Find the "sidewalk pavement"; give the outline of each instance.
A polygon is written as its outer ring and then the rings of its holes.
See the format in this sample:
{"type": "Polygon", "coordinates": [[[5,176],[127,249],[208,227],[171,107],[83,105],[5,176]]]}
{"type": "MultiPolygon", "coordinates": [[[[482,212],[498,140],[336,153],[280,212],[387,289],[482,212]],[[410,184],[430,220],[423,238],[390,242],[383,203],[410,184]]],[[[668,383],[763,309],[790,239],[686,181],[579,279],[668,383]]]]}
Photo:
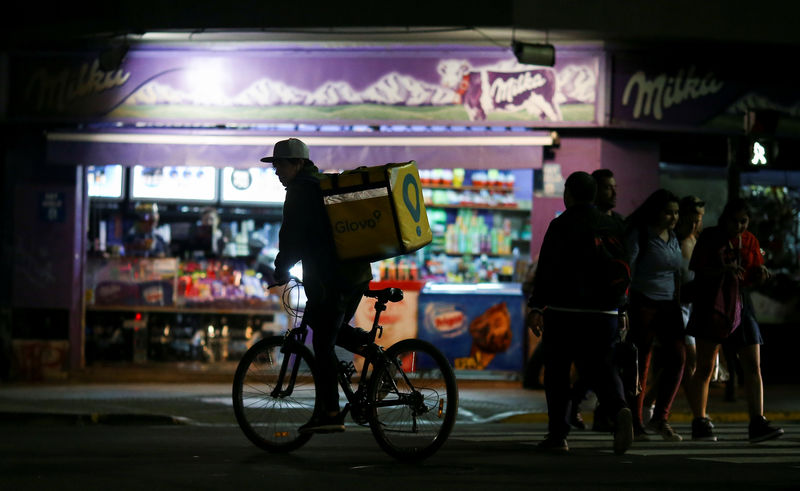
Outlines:
{"type": "MultiPolygon", "coordinates": [[[[68,380],[33,383],[0,384],[0,424],[235,424],[231,403],[231,385],[236,363],[197,364],[189,363],[151,364],[138,365],[128,364],[90,368],[71,373],[68,380]]],[[[543,423],[547,421],[545,391],[524,389],[519,381],[501,377],[495,380],[480,379],[475,372],[456,372],[459,379],[459,421],[478,423],[506,422],[519,423],[543,423]]],[[[776,421],[800,421],[800,386],[782,385],[765,387],[766,418],[776,421]]],[[[709,398],[709,414],[715,422],[745,422],[749,420],[743,388],[738,387],[736,402],[724,401],[724,387],[712,385],[709,398]]],[[[676,398],[670,420],[676,423],[690,423],[692,416],[682,390],[676,398]]],[[[584,420],[590,424],[595,401],[592,395],[581,407],[584,420]]]]}

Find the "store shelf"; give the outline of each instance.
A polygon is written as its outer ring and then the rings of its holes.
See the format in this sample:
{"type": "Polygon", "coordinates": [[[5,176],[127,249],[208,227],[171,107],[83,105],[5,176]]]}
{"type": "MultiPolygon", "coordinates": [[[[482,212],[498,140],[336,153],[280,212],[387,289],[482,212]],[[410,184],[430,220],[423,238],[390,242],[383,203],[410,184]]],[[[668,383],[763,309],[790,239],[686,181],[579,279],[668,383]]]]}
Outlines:
{"type": "Polygon", "coordinates": [[[488,210],[492,210],[506,212],[529,213],[531,210],[527,208],[522,208],[498,206],[462,204],[437,204],[427,203],[424,205],[428,208],[438,208],[467,209],[488,210]]]}
{"type": "Polygon", "coordinates": [[[485,190],[490,192],[509,193],[514,193],[514,187],[500,186],[462,186],[458,187],[450,185],[424,184],[421,187],[429,189],[438,189],[460,191],[481,191],[485,190]]]}
{"type": "Polygon", "coordinates": [[[434,248],[430,251],[435,254],[443,254],[447,256],[455,257],[470,256],[475,257],[479,257],[484,255],[491,258],[509,258],[513,256],[513,254],[482,253],[482,252],[477,253],[467,252],[447,252],[443,249],[438,248],[434,248]]]}
{"type": "Polygon", "coordinates": [[[273,314],[282,310],[277,303],[275,305],[267,306],[260,308],[233,308],[227,307],[223,308],[207,307],[163,306],[130,306],[124,305],[116,306],[112,305],[106,306],[86,306],[86,312],[126,312],[149,313],[201,314],[243,315],[262,315],[273,314]]]}

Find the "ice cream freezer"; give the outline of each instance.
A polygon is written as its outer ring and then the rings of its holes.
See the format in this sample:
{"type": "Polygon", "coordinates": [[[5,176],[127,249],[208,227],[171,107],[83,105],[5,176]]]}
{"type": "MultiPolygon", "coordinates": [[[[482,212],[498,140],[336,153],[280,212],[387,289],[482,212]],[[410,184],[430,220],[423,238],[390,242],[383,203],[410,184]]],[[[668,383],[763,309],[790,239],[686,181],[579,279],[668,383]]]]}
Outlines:
{"type": "Polygon", "coordinates": [[[525,333],[524,318],[524,297],[519,283],[451,284],[429,283],[421,290],[418,301],[418,338],[429,341],[442,351],[456,370],[472,370],[521,372],[524,364],[525,333]]]}

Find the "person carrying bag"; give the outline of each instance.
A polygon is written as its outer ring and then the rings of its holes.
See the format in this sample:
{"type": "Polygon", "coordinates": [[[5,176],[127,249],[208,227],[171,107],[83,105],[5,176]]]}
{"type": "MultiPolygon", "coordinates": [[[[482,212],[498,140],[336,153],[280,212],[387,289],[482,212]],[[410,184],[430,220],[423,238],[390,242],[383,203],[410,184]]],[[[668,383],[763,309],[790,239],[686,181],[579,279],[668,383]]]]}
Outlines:
{"type": "Polygon", "coordinates": [[[738,247],[733,247],[731,240],[719,253],[722,273],[697,279],[693,301],[693,309],[687,328],[694,335],[712,339],[725,340],[740,326],[742,305],[740,286],[740,278],[743,274],[739,253],[742,248],[742,236],[738,235],[738,247]]]}
{"type": "Polygon", "coordinates": [[[734,350],[743,369],[743,379],[750,417],[748,432],[749,440],[754,443],[780,437],[784,433],[783,429],[771,425],[764,417],[763,384],[760,367],[760,346],[763,342],[748,289],[769,280],[770,272],[765,266],[758,239],[747,230],[750,219],[749,205],[743,198],[734,198],[727,203],[720,217],[718,225],[704,230],[697,241],[689,267],[695,272],[697,285],[693,308],[686,333],[696,337],[696,369],[689,382],[689,403],[693,413],[692,440],[717,441],[707,410],[709,384],[719,348],[722,343],[734,350]]]}

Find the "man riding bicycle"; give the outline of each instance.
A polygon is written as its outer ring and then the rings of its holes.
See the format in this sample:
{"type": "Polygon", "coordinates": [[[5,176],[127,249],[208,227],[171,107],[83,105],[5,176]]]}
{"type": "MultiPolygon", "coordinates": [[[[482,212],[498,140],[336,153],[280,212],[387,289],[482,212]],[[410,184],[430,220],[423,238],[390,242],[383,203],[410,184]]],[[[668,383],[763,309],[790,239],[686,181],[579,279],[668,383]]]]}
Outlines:
{"type": "Polygon", "coordinates": [[[306,319],[313,332],[313,345],[317,367],[317,387],[320,407],[316,407],[313,418],[298,430],[303,433],[344,431],[344,417],[340,412],[337,382],[337,369],[334,348],[336,344],[354,352],[369,342],[368,333],[349,324],[372,277],[370,262],[362,260],[341,261],[337,255],[320,188],[319,170],[309,158],[309,150],[305,143],[295,137],[275,143],[272,157],[261,158],[262,162],[272,163],[279,180],[286,188],[281,229],[279,235],[279,250],[275,263],[275,286],[286,284],[290,278],[289,269],[302,260],[304,289],[307,298],[306,319]]]}

